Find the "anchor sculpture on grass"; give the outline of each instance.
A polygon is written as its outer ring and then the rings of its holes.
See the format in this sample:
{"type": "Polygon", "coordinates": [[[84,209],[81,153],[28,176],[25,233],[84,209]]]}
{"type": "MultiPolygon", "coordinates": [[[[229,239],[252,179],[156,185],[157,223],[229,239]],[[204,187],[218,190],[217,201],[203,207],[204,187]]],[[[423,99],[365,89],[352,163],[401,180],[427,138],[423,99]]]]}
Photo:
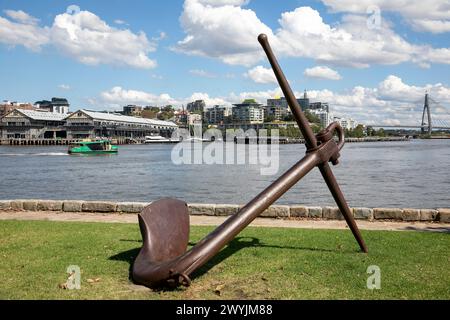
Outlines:
{"type": "Polygon", "coordinates": [[[191,281],[189,277],[194,271],[202,266],[232,240],[257,217],[315,167],[318,167],[325,181],[348,225],[363,252],[367,252],[367,248],[356,224],[350,209],[342,193],[330,167],[329,162],[334,165],[338,164],[339,152],[344,144],[344,131],[336,121],[315,136],[292,91],[271,49],[266,34],[260,34],[258,39],[266,54],[294,117],[306,142],[307,151],[304,157],[245,206],[188,251],[189,229],[189,219],[188,208],[185,202],[174,199],[164,199],[154,202],[148,206],[138,215],[140,229],[143,239],[143,245],[132,267],[132,277],[135,282],[150,287],[165,285],[176,286],[180,285],[189,286],[191,281]],[[338,134],[338,143],[333,139],[334,133],[338,134]]]}

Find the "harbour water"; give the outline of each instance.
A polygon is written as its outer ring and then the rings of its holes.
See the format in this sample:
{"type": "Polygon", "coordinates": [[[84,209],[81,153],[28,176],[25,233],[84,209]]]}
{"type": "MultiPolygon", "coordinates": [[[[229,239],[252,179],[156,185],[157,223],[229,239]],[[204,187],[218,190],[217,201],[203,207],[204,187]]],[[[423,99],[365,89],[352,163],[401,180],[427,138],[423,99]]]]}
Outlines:
{"type": "MultiPolygon", "coordinates": [[[[165,197],[175,197],[193,203],[245,203],[250,200],[304,155],[305,145],[279,145],[279,172],[272,176],[261,176],[260,165],[175,165],[171,160],[172,145],[153,144],[120,146],[119,154],[107,156],[68,156],[66,146],[0,146],[0,199],[57,199],[135,201],[150,201],[165,197]]],[[[379,142],[346,144],[341,153],[341,163],[333,169],[351,207],[397,207],[420,208],[450,207],[450,140],[412,140],[407,142],[379,142]]],[[[279,200],[277,204],[302,204],[310,206],[334,205],[333,200],[316,168],[279,200]]]]}

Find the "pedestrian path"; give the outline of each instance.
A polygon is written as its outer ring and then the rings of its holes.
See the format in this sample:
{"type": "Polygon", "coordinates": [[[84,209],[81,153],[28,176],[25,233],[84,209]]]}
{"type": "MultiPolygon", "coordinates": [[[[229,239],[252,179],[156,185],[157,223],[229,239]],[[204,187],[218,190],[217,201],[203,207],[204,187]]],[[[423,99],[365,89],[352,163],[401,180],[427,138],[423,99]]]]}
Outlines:
{"type": "MultiPolygon", "coordinates": [[[[55,221],[78,222],[128,223],[138,223],[137,215],[133,214],[117,214],[83,213],[53,212],[10,211],[0,212],[0,220],[38,220],[55,221]]],[[[357,220],[358,227],[363,230],[380,230],[403,231],[425,231],[450,233],[450,224],[443,223],[417,222],[371,221],[357,220]]],[[[347,229],[346,221],[332,220],[300,220],[284,219],[256,218],[250,226],[259,227],[303,228],[310,229],[347,229]]],[[[202,226],[216,226],[225,221],[228,217],[206,216],[190,216],[191,225],[202,226]]]]}

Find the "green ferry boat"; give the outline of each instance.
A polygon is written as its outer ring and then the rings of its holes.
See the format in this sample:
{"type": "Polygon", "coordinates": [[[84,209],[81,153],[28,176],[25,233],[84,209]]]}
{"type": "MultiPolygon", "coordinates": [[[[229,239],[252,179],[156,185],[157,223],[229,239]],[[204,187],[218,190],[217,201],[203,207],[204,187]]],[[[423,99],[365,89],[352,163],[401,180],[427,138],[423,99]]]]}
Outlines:
{"type": "Polygon", "coordinates": [[[82,141],[70,146],[68,152],[70,154],[113,154],[118,152],[118,146],[111,144],[111,141],[107,140],[98,140],[96,141],[82,141]]]}

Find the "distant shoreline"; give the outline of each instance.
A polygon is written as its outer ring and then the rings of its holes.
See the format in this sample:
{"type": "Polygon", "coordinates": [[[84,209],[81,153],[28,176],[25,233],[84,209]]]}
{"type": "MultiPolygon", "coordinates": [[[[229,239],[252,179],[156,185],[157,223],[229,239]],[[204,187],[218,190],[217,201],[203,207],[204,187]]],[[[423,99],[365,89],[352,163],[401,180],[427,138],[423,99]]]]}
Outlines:
{"type": "MultiPolygon", "coordinates": [[[[71,140],[67,140],[63,139],[55,140],[33,139],[16,139],[12,140],[6,140],[0,141],[0,146],[65,146],[69,145],[75,141],[71,140]]],[[[404,136],[402,137],[374,137],[356,138],[348,137],[350,138],[345,138],[345,142],[351,143],[366,142],[384,142],[405,141],[409,141],[413,138],[404,136]]],[[[304,139],[288,138],[282,137],[278,139],[278,144],[303,144],[305,143],[304,139]]],[[[249,138],[244,139],[239,139],[237,143],[242,143],[249,144],[250,140],[249,138]]],[[[160,142],[156,141],[151,144],[173,144],[173,141],[168,142],[164,141],[160,142]]],[[[132,144],[141,145],[146,143],[137,143],[116,143],[119,145],[134,145],[132,144]]],[[[432,137],[428,139],[450,139],[450,137],[441,136],[439,137],[432,137]]],[[[270,144],[271,142],[270,136],[266,141],[270,144]]]]}
{"type": "MultiPolygon", "coordinates": [[[[403,136],[399,137],[372,137],[356,138],[350,137],[344,139],[346,143],[380,142],[394,142],[416,140],[443,140],[450,139],[450,136],[434,136],[426,138],[416,138],[409,136],[403,136]]],[[[48,140],[18,139],[16,140],[6,140],[0,141],[0,146],[67,146],[74,142],[72,141],[62,139],[58,140],[48,140]]],[[[303,144],[305,143],[304,139],[288,138],[279,138],[278,140],[279,144],[303,144]]],[[[169,142],[163,141],[160,142],[156,141],[150,144],[174,144],[173,140],[169,142]]],[[[120,145],[143,145],[146,143],[118,143],[116,144],[120,145]]],[[[237,141],[238,144],[249,144],[249,139],[237,141]]],[[[271,143],[270,138],[266,139],[269,144],[271,143]]]]}

